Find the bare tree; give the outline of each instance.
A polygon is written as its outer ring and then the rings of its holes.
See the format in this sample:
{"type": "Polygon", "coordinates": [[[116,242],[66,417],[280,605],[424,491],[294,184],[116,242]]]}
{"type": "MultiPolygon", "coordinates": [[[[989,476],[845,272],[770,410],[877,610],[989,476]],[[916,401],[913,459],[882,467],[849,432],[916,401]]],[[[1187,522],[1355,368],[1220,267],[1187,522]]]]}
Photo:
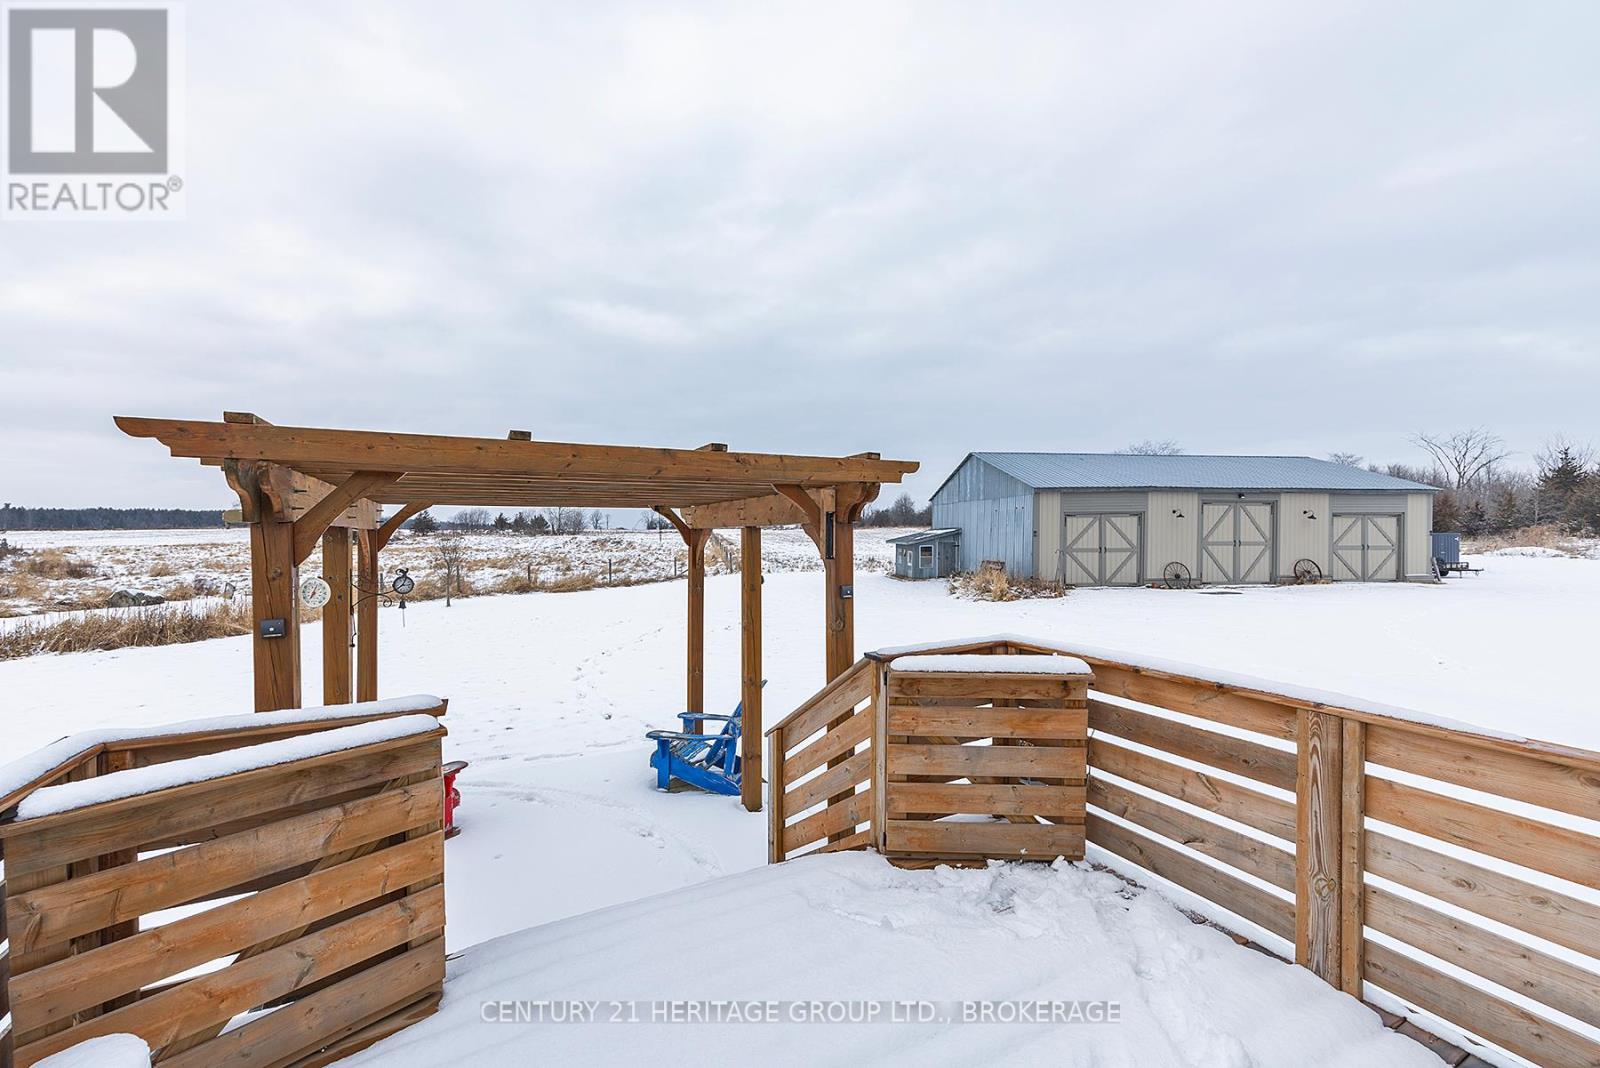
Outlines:
{"type": "Polygon", "coordinates": [[[444,586],[446,607],[450,607],[452,592],[460,592],[463,569],[465,562],[464,546],[458,534],[446,534],[439,538],[434,551],[444,572],[444,586]]]}
{"type": "Polygon", "coordinates": [[[1330,452],[1327,460],[1336,464],[1358,468],[1364,463],[1364,457],[1358,454],[1347,452],[1330,452]]]}
{"type": "Polygon", "coordinates": [[[600,509],[594,509],[589,513],[590,528],[597,530],[605,529],[606,521],[606,514],[600,509]]]}
{"type": "Polygon", "coordinates": [[[1159,441],[1147,439],[1115,451],[1121,454],[1130,455],[1153,456],[1162,456],[1181,455],[1185,451],[1181,445],[1174,440],[1168,439],[1159,441]]]}
{"type": "Polygon", "coordinates": [[[1509,455],[1501,438],[1480,427],[1455,432],[1448,435],[1434,435],[1419,433],[1412,438],[1413,443],[1426,450],[1449,482],[1459,491],[1492,474],[1494,467],[1509,455]]]}

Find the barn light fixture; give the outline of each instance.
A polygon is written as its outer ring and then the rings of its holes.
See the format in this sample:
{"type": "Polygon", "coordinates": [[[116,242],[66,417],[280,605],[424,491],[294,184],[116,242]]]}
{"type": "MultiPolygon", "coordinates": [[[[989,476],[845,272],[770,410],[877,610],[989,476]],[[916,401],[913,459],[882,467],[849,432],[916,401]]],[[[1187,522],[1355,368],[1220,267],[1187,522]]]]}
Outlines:
{"type": "Polygon", "coordinates": [[[1303,510],[1303,516],[1310,520],[1314,521],[1318,518],[1311,510],[1303,510]]]}
{"type": "Polygon", "coordinates": [[[1174,508],[1172,511],[1172,515],[1177,518],[1181,519],[1185,518],[1184,514],[1181,510],[1174,508]]]}

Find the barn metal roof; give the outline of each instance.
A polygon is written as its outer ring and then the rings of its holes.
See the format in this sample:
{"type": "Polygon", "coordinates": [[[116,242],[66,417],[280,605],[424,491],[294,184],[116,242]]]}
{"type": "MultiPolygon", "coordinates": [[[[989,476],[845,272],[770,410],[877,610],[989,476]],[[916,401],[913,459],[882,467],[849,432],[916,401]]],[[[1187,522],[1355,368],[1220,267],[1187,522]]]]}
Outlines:
{"type": "Polygon", "coordinates": [[[1035,489],[1096,489],[1295,490],[1377,492],[1390,491],[1437,492],[1435,487],[1359,468],[1303,456],[1181,455],[1161,456],[1116,454],[1017,452],[977,452],[969,454],[1035,489]]]}
{"type": "Polygon", "coordinates": [[[933,540],[961,533],[961,528],[940,528],[916,532],[886,539],[886,543],[895,545],[919,543],[923,541],[933,540]]]}

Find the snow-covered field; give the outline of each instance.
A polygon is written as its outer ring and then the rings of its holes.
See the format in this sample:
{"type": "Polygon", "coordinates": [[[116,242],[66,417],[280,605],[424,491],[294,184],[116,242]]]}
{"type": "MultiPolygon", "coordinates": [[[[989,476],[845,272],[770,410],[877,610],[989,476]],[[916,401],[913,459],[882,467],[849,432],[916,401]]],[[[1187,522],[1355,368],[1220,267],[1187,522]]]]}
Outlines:
{"type": "MultiPolygon", "coordinates": [[[[725,992],[774,997],[946,997],[929,960],[950,972],[956,949],[1012,954],[1013,963],[979,985],[985,997],[1117,996],[1142,1007],[1139,1033],[1201,1043],[1223,1019],[1234,1046],[1190,1063],[1333,1064],[1290,1052],[1347,1050],[1290,1012],[1316,994],[1280,986],[1257,1026],[1235,1021],[1219,995],[1224,974],[1243,1000],[1268,998],[1236,951],[1200,929],[1179,937],[1151,904],[1131,904],[1073,873],[1071,887],[1020,874],[1000,889],[930,873],[898,875],[849,859],[785,888],[766,872],[696,890],[695,884],[763,866],[766,817],[744,813],[731,798],[654,792],[643,731],[672,724],[682,701],[684,585],[659,585],[423,603],[382,613],[382,693],[449,696],[447,756],[472,761],[462,780],[464,833],[449,844],[449,943],[455,951],[498,936],[673,890],[688,896],[640,903],[529,933],[461,959],[450,989],[474,1003],[519,960],[526,982],[503,982],[494,997],[713,997],[725,992]],[[804,925],[730,938],[748,984],[701,981],[727,964],[713,925],[746,890],[760,912],[779,898],[804,925]],[[654,942],[640,932],[703,892],[716,898],[689,910],[706,919],[704,968],[671,964],[665,927],[654,942]],[[1034,909],[995,910],[984,895],[1013,893],[1025,900],[1081,899],[1083,927],[1040,927],[1038,957],[1026,936],[1034,909]],[[827,946],[859,945],[858,959],[810,987],[755,981],[763,960],[778,974],[805,974],[827,946]],[[874,973],[881,953],[909,952],[907,982],[849,986],[836,976],[874,973]],[[1117,945],[1103,972],[1067,959],[1077,938],[1117,945]]],[[[1600,727],[1589,682],[1600,561],[1505,556],[1485,560],[1486,573],[1437,585],[1334,585],[1213,591],[1077,590],[1058,600],[993,603],[953,599],[942,582],[904,583],[877,573],[859,577],[856,600],[858,648],[1005,631],[1108,647],[1349,694],[1521,734],[1600,749],[1600,727]]],[[[248,709],[250,649],[244,638],[0,662],[0,762],[73,730],[216,715],[248,709]]],[[[775,720],[822,683],[821,576],[800,572],[770,574],[765,585],[766,707],[775,720]]],[[[708,580],[707,689],[710,710],[732,708],[738,691],[738,579],[722,575],[708,580]]],[[[565,1050],[586,1042],[589,1059],[703,1039],[695,1030],[626,1032],[621,1027],[530,1031],[506,1024],[485,1042],[529,1038],[565,1050]]],[[[861,1037],[949,1062],[977,1052],[981,1030],[933,1038],[933,1031],[888,1027],[861,1037]]],[[[1352,1051],[1362,1049],[1362,1026],[1339,1017],[1335,998],[1325,1017],[1352,1051]]],[[[1015,1059],[1060,1052],[1052,1040],[1016,1031],[1015,1059]]],[[[798,1053],[830,1039],[807,1030],[805,1046],[763,1029],[759,1042],[798,1053]]],[[[304,632],[304,678],[320,677],[316,625],[304,632]]],[[[1116,1035],[1104,1028],[1072,1032],[1108,1040],[1101,1063],[1117,1064],[1116,1035]]],[[[843,1047],[824,1046],[818,1062],[844,1063],[843,1047]]]]}

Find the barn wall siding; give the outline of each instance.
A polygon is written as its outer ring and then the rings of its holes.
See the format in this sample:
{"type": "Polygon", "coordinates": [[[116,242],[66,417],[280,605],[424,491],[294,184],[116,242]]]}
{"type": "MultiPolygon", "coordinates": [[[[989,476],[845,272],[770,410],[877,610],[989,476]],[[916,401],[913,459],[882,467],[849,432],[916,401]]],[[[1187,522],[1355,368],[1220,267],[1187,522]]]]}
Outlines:
{"type": "Polygon", "coordinates": [[[1326,576],[1329,572],[1331,518],[1329,493],[1295,493],[1281,494],[1277,512],[1278,532],[1278,575],[1291,576],[1297,560],[1308,559],[1314,561],[1326,576]],[[1315,518],[1306,517],[1305,512],[1310,512],[1315,518]]]}
{"type": "Polygon", "coordinates": [[[1407,503],[1402,534],[1405,542],[1405,578],[1414,581],[1434,581],[1431,559],[1431,534],[1433,526],[1433,495],[1428,493],[1412,493],[1406,495],[1407,503]]]}
{"type": "Polygon", "coordinates": [[[962,530],[961,547],[961,571],[974,571],[985,560],[1002,560],[1010,574],[1027,577],[1034,575],[1034,490],[978,459],[969,457],[932,499],[934,527],[958,527],[962,530]]]}
{"type": "Polygon", "coordinates": [[[1144,535],[1145,543],[1145,575],[1154,580],[1159,580],[1168,562],[1184,563],[1192,575],[1198,574],[1198,559],[1200,494],[1190,491],[1151,491],[1148,496],[1144,535]]]}

